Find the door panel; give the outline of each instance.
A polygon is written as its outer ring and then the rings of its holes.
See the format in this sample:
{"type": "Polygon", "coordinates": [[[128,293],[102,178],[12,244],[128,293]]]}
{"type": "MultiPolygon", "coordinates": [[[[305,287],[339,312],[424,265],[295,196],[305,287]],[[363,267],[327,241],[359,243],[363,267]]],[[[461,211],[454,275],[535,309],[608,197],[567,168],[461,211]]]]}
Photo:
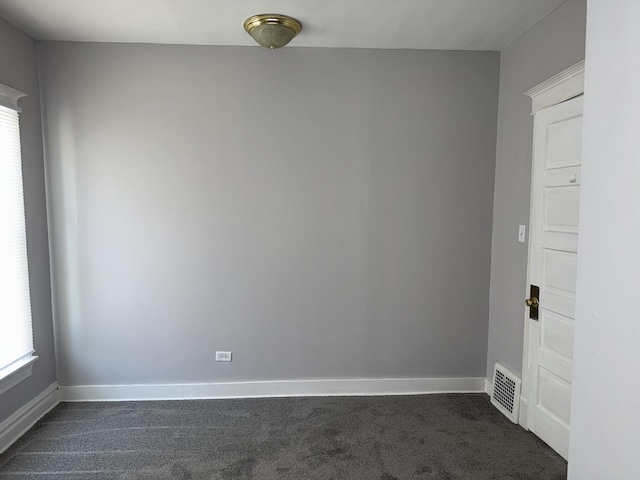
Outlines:
{"type": "Polygon", "coordinates": [[[578,233],[579,207],[579,186],[562,186],[545,187],[544,210],[544,227],[545,231],[565,232],[574,233],[578,233]]]}
{"type": "MultiPolygon", "coordinates": [[[[572,379],[572,360],[564,356],[560,355],[548,348],[542,346],[538,348],[538,366],[537,371],[541,368],[545,368],[571,384],[572,379]]],[[[539,396],[539,389],[537,392],[539,396]]]]}
{"type": "Polygon", "coordinates": [[[580,185],[581,166],[574,166],[565,168],[552,170],[546,170],[544,174],[544,184],[547,188],[552,187],[570,186],[575,185],[580,185]]]}
{"type": "Polygon", "coordinates": [[[540,384],[539,395],[540,393],[539,406],[555,416],[557,420],[568,428],[570,421],[570,416],[571,394],[570,385],[565,381],[544,368],[540,368],[540,384]]]}
{"type": "Polygon", "coordinates": [[[573,358],[573,345],[574,323],[572,319],[552,312],[547,310],[543,310],[540,316],[543,327],[541,331],[541,345],[555,353],[564,356],[569,360],[573,358]]]}
{"type": "Polygon", "coordinates": [[[560,294],[564,294],[573,298],[575,294],[577,266],[577,254],[572,252],[554,250],[545,248],[543,251],[543,286],[544,290],[554,291],[560,294]]]}
{"type": "MultiPolygon", "coordinates": [[[[546,156],[545,163],[546,169],[552,169],[578,165],[581,165],[582,149],[582,111],[575,117],[560,118],[556,123],[551,118],[547,126],[547,133],[546,156]]],[[[557,107],[550,107],[549,110],[557,107]]]]}
{"type": "Polygon", "coordinates": [[[537,113],[535,119],[529,266],[529,282],[540,287],[539,321],[528,320],[528,352],[526,389],[529,405],[527,412],[527,427],[566,458],[569,439],[574,325],[580,190],[583,97],[581,96],[537,113]]]}

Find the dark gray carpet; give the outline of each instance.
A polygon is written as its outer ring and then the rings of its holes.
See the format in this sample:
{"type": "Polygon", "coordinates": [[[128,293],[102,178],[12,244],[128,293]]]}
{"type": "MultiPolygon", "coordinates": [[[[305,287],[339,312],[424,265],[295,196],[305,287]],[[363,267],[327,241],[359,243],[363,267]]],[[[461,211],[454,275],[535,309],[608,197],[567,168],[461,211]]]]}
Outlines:
{"type": "Polygon", "coordinates": [[[431,395],[398,397],[335,397],[154,402],[78,403],[61,404],[0,457],[0,479],[131,480],[277,479],[376,480],[428,479],[449,480],[560,480],[566,478],[566,462],[533,435],[512,424],[491,406],[486,395],[431,395]]]}

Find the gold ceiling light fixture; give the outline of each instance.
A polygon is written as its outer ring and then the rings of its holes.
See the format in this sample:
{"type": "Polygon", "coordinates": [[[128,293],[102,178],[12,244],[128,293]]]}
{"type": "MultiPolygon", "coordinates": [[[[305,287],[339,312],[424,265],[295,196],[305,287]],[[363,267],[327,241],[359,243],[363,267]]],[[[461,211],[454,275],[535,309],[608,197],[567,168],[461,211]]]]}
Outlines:
{"type": "Polygon", "coordinates": [[[301,23],[295,19],[284,15],[276,14],[260,14],[248,18],[244,23],[244,28],[251,37],[260,45],[267,48],[274,49],[283,47],[289,43],[302,29],[301,23]]]}

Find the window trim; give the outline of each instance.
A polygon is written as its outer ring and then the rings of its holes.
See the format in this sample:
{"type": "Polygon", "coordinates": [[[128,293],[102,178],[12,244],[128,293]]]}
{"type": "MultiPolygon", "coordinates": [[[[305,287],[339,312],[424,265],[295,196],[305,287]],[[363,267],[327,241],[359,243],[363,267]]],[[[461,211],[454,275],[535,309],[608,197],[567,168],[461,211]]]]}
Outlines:
{"type": "Polygon", "coordinates": [[[23,97],[28,96],[26,94],[6,85],[0,84],[0,105],[14,110],[19,113],[23,110],[17,105],[18,100],[23,97]]]}
{"type": "Polygon", "coordinates": [[[0,395],[1,395],[10,389],[28,378],[32,375],[32,371],[33,363],[40,358],[34,355],[35,351],[23,357],[2,370],[0,370],[0,395]]]}
{"type": "MultiPolygon", "coordinates": [[[[0,395],[17,385],[31,376],[34,362],[40,357],[34,355],[35,350],[0,370],[0,395]]],[[[17,103],[19,99],[28,95],[4,84],[0,84],[0,104],[21,114],[22,110],[17,103]]]]}

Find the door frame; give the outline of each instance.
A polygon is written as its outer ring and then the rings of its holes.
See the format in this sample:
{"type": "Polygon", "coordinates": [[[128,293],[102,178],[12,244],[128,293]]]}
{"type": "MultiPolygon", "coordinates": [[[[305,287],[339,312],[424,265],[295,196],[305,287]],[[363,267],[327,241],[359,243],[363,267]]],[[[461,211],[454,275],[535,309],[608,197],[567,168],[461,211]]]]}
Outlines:
{"type": "MultiPolygon", "coordinates": [[[[534,118],[534,126],[532,134],[537,130],[538,124],[535,114],[542,110],[569,100],[578,96],[584,94],[585,61],[583,60],[524,93],[527,96],[531,98],[532,106],[531,114],[534,118]]],[[[528,401],[527,394],[531,380],[528,366],[529,352],[529,319],[528,310],[524,305],[524,299],[529,297],[529,286],[530,282],[532,257],[531,238],[531,223],[533,204],[533,185],[531,182],[530,187],[529,230],[527,240],[528,244],[526,284],[523,301],[524,334],[523,345],[522,380],[519,414],[519,424],[528,431],[528,401]]],[[[535,140],[533,144],[531,166],[532,170],[531,181],[533,183],[533,173],[535,154],[535,140]]]]}

